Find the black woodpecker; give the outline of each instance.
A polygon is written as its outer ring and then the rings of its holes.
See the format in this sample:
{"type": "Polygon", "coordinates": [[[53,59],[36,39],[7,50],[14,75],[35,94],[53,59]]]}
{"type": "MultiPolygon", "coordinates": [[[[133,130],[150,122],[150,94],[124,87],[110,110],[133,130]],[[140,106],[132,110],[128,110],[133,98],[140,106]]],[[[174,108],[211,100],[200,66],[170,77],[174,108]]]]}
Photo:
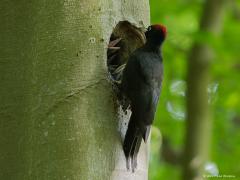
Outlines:
{"type": "Polygon", "coordinates": [[[135,50],[130,56],[123,73],[121,86],[121,90],[130,102],[130,108],[132,112],[129,122],[123,145],[123,149],[127,160],[127,168],[128,170],[131,162],[131,170],[134,172],[137,166],[137,154],[138,154],[142,139],[143,139],[146,144],[149,135],[151,126],[153,122],[156,109],[158,103],[163,75],[163,69],[161,47],[166,37],[167,32],[166,28],[162,25],[157,24],[149,26],[145,33],[147,42],[141,47],[135,50]]]}

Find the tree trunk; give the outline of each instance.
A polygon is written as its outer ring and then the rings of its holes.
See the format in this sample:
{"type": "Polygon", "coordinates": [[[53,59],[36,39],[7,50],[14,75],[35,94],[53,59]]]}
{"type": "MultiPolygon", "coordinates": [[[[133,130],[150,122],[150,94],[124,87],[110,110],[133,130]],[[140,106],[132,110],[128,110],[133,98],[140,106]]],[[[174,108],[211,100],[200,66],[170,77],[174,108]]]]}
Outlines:
{"type": "Polygon", "coordinates": [[[147,162],[146,147],[142,148],[139,156],[138,169],[135,173],[127,172],[125,160],[122,150],[121,140],[118,130],[118,122],[123,120],[118,115],[110,84],[107,79],[106,54],[108,42],[113,28],[119,21],[127,20],[138,26],[149,25],[149,6],[147,0],[124,0],[120,1],[90,0],[74,0],[49,2],[44,0],[32,1],[10,1],[2,0],[0,4],[0,38],[1,42],[0,53],[0,139],[0,179],[58,180],[65,179],[87,180],[126,179],[147,179],[147,162]]]}
{"type": "MultiPolygon", "coordinates": [[[[210,74],[209,70],[213,57],[213,52],[214,52],[207,42],[200,43],[196,42],[193,46],[190,55],[188,63],[187,84],[187,127],[185,152],[185,156],[183,175],[183,180],[203,179],[203,169],[206,162],[208,158],[209,147],[211,134],[211,130],[212,122],[209,110],[208,99],[208,94],[207,90],[210,80],[210,74]]],[[[223,19],[223,9],[224,0],[209,0],[205,2],[202,18],[200,26],[200,32],[203,32],[210,36],[210,37],[215,36],[220,32],[223,19]]]]}

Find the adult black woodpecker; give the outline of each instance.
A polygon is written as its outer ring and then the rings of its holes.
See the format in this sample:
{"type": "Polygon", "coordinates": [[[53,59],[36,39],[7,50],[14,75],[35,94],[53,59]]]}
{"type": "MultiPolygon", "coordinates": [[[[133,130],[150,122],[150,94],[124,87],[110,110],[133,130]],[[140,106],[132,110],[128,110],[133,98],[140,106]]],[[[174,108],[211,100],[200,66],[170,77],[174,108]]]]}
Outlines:
{"type": "Polygon", "coordinates": [[[127,97],[130,102],[130,106],[132,113],[129,122],[124,141],[123,145],[123,149],[127,160],[127,169],[129,169],[130,163],[133,173],[137,166],[137,154],[138,154],[142,139],[143,139],[146,144],[148,138],[151,126],[153,122],[156,109],[158,103],[163,75],[163,69],[161,47],[166,37],[167,32],[165,26],[157,24],[149,26],[145,33],[147,42],[141,47],[135,50],[131,55],[129,59],[123,72],[121,87],[123,94],[127,97]]]}

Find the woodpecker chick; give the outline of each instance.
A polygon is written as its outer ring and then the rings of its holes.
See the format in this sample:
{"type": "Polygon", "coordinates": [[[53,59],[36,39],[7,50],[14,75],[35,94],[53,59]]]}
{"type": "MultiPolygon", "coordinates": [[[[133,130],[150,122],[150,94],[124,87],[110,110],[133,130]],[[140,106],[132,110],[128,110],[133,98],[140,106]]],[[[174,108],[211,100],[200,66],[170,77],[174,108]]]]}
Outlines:
{"type": "Polygon", "coordinates": [[[165,39],[167,34],[166,29],[163,25],[159,25],[155,25],[149,26],[145,34],[147,40],[145,44],[141,47],[137,49],[131,54],[124,70],[122,79],[121,88],[122,93],[128,98],[130,102],[130,106],[132,113],[129,122],[123,145],[123,149],[127,160],[127,169],[129,169],[130,163],[133,173],[137,166],[137,154],[138,154],[142,139],[146,142],[148,138],[150,131],[151,126],[153,122],[156,109],[158,103],[163,75],[163,68],[162,61],[161,46],[165,39]]]}

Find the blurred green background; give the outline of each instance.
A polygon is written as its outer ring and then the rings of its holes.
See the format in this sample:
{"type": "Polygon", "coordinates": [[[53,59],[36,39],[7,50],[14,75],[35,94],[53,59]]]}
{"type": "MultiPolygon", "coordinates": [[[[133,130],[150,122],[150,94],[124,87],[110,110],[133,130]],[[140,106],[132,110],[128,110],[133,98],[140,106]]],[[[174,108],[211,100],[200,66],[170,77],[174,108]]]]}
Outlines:
{"type": "MultiPolygon", "coordinates": [[[[200,37],[204,39],[204,35],[198,32],[200,17],[201,17],[204,0],[150,0],[151,16],[151,23],[161,23],[167,26],[168,30],[168,36],[163,48],[164,64],[164,79],[162,91],[154,126],[152,131],[149,180],[168,179],[174,180],[181,178],[181,163],[178,163],[175,155],[181,154],[184,145],[185,125],[185,94],[186,84],[185,80],[187,60],[188,55],[193,42],[200,37]]],[[[235,175],[237,180],[240,176],[240,80],[240,1],[230,0],[226,5],[222,34],[218,38],[211,39],[216,55],[211,66],[211,73],[212,79],[208,89],[209,95],[209,101],[212,109],[213,121],[210,156],[209,162],[205,166],[206,174],[215,175],[235,175]]]]}

